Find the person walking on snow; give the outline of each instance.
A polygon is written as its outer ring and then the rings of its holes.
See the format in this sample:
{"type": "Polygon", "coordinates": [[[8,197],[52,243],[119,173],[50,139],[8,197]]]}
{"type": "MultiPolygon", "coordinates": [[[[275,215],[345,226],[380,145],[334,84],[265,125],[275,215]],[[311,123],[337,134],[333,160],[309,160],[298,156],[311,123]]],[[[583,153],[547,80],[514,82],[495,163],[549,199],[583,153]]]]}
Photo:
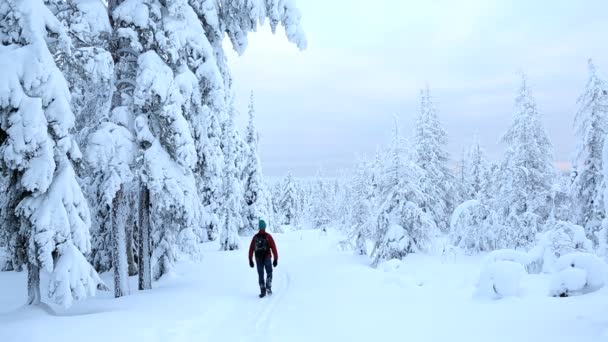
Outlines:
{"type": "Polygon", "coordinates": [[[259,284],[261,292],[259,296],[261,298],[266,296],[272,294],[271,286],[272,282],[272,267],[276,267],[278,262],[278,255],[276,245],[271,235],[266,232],[266,224],[264,220],[259,220],[259,231],[252,239],[249,250],[249,264],[252,269],[254,266],[253,257],[255,253],[255,261],[257,268],[259,284]],[[274,258],[271,266],[271,251],[274,258]],[[266,281],[264,278],[264,270],[267,272],[266,281]]]}

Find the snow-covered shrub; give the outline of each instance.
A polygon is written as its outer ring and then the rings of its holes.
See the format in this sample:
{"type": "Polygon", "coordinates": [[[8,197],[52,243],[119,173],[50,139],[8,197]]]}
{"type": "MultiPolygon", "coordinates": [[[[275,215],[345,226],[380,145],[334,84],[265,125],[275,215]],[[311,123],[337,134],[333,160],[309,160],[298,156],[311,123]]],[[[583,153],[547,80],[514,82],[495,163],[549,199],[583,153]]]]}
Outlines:
{"type": "Polygon", "coordinates": [[[377,258],[385,260],[400,259],[406,256],[411,250],[413,248],[412,241],[408,236],[406,230],[402,226],[395,224],[391,224],[388,229],[381,244],[378,247],[378,251],[377,258]]]}
{"type": "Polygon", "coordinates": [[[554,252],[557,257],[575,252],[593,252],[593,247],[592,242],[587,238],[583,227],[568,222],[560,221],[556,221],[550,229],[544,234],[549,247],[554,252]]]}
{"type": "Polygon", "coordinates": [[[548,221],[545,226],[546,232],[539,235],[538,243],[529,253],[531,258],[538,261],[543,272],[552,272],[558,259],[564,255],[575,252],[593,252],[592,242],[587,238],[583,227],[568,222],[560,221],[548,221]]]}
{"type": "Polygon", "coordinates": [[[470,200],[463,203],[456,208],[451,218],[450,227],[450,240],[452,244],[466,251],[475,253],[482,251],[486,251],[494,249],[494,238],[493,231],[488,221],[489,215],[489,209],[477,200],[470,200]]]}
{"type": "Polygon", "coordinates": [[[555,266],[557,271],[552,280],[550,290],[550,295],[564,297],[589,293],[604,287],[608,280],[608,265],[600,258],[590,253],[574,252],[563,256],[559,258],[555,266]]]}
{"type": "Polygon", "coordinates": [[[504,260],[500,260],[485,264],[482,268],[477,285],[476,294],[477,296],[498,299],[508,296],[514,296],[518,295],[521,279],[526,273],[524,267],[520,262],[504,260]]]}

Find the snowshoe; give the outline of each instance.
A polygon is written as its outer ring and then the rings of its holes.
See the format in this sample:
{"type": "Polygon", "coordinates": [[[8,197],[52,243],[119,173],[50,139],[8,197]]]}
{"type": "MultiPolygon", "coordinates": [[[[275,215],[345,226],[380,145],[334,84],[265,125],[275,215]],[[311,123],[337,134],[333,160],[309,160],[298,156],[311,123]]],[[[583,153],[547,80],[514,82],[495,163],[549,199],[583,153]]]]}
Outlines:
{"type": "Polygon", "coordinates": [[[261,288],[261,292],[259,296],[261,298],[265,297],[266,295],[266,290],[265,288],[261,288]]]}

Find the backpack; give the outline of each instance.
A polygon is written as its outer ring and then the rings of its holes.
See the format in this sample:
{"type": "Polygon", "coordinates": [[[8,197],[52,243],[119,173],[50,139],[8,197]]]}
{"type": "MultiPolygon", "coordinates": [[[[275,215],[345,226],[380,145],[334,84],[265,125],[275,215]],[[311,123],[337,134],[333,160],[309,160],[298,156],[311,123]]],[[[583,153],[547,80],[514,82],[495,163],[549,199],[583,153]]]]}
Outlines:
{"type": "Polygon", "coordinates": [[[254,249],[256,258],[263,258],[268,254],[269,250],[269,243],[268,239],[265,234],[257,234],[254,238],[254,249]]]}

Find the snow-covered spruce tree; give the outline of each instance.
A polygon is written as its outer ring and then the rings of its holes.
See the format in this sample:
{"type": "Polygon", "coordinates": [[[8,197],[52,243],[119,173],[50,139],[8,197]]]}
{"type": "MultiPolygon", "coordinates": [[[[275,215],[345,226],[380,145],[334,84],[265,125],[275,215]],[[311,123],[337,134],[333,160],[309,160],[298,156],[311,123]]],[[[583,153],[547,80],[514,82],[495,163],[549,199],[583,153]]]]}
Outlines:
{"type": "Polygon", "coordinates": [[[428,85],[420,94],[420,112],[416,122],[414,139],[415,161],[425,174],[422,178],[421,189],[429,200],[421,203],[422,210],[431,214],[437,226],[444,232],[448,229],[449,217],[453,208],[453,176],[448,168],[449,155],[446,150],[447,140],[447,135],[438,118],[428,85]]]}
{"type": "Polygon", "coordinates": [[[310,206],[310,217],[313,228],[322,228],[328,226],[332,220],[332,209],[333,205],[332,201],[333,197],[331,194],[331,186],[324,177],[322,170],[318,170],[311,188],[312,196],[310,206]]]}
{"type": "Polygon", "coordinates": [[[602,220],[606,217],[603,204],[604,200],[602,190],[605,186],[602,171],[603,167],[602,160],[602,150],[605,138],[608,133],[608,83],[599,77],[593,62],[589,59],[589,77],[583,93],[578,99],[579,108],[575,117],[575,124],[578,140],[575,164],[576,174],[572,186],[572,195],[575,213],[574,218],[575,222],[585,228],[588,237],[597,245],[599,241],[595,235],[600,229],[602,220]]]}
{"type": "Polygon", "coordinates": [[[485,152],[481,146],[477,137],[476,136],[474,143],[469,148],[464,159],[463,174],[465,195],[465,200],[480,199],[482,191],[484,190],[484,183],[487,182],[489,175],[489,164],[485,152]]]}
{"type": "Polygon", "coordinates": [[[165,5],[155,1],[137,0],[126,0],[118,5],[113,12],[113,20],[121,26],[117,30],[120,43],[135,51],[131,57],[138,54],[137,61],[125,61],[136,64],[135,80],[130,80],[135,87],[126,92],[122,105],[114,108],[115,114],[126,111],[135,114],[134,130],[141,149],[140,177],[145,189],[149,194],[149,210],[152,242],[152,276],[156,280],[169,271],[176,258],[176,247],[192,255],[197,255],[196,245],[199,240],[202,217],[202,207],[198,195],[193,171],[197,158],[190,119],[198,116],[202,112],[198,77],[194,73],[205,67],[201,62],[207,58],[212,58],[212,52],[200,22],[190,6],[183,2],[169,2],[165,5]],[[147,15],[133,15],[136,13],[146,13],[147,15]]]}
{"type": "Polygon", "coordinates": [[[224,156],[223,184],[224,188],[221,215],[220,215],[222,224],[221,226],[220,245],[222,250],[235,250],[239,248],[239,239],[238,234],[239,230],[243,225],[242,216],[243,190],[237,164],[239,158],[244,158],[245,156],[239,154],[237,146],[238,142],[238,134],[235,127],[234,121],[236,114],[236,110],[232,102],[228,120],[227,120],[223,129],[223,137],[222,148],[224,156]]]}
{"type": "Polygon", "coordinates": [[[401,259],[410,253],[427,250],[433,237],[437,232],[437,227],[431,214],[424,211],[421,205],[427,202],[426,194],[422,192],[420,185],[421,179],[426,173],[411,160],[409,155],[403,150],[405,145],[400,136],[396,121],[393,131],[393,140],[390,153],[390,162],[380,180],[380,194],[382,201],[376,220],[377,229],[375,246],[372,255],[374,268],[382,260],[396,258],[401,259]]]}
{"type": "Polygon", "coordinates": [[[357,163],[352,185],[353,197],[351,223],[351,239],[355,239],[355,252],[360,255],[367,255],[367,250],[366,241],[373,238],[374,226],[374,212],[376,208],[375,187],[375,182],[374,173],[371,165],[363,161],[357,163]]]}
{"type": "Polygon", "coordinates": [[[247,150],[246,161],[244,173],[245,178],[244,187],[244,199],[246,207],[245,214],[243,218],[245,230],[243,233],[249,234],[257,230],[258,219],[263,218],[268,220],[268,207],[265,188],[263,181],[263,177],[261,163],[258,154],[258,133],[255,124],[255,114],[253,92],[250,97],[249,112],[249,118],[246,135],[247,150]]]}
{"type": "Polygon", "coordinates": [[[512,230],[504,234],[503,241],[511,241],[512,245],[507,247],[515,248],[529,245],[535,238],[533,231],[526,232],[518,231],[525,227],[538,226],[533,221],[544,222],[549,216],[551,208],[552,187],[555,175],[553,163],[552,145],[542,124],[540,114],[537,109],[535,101],[530,91],[525,75],[522,75],[522,82],[515,103],[515,111],[512,124],[501,140],[508,145],[498,175],[498,181],[499,187],[495,202],[496,209],[502,221],[512,230]]]}
{"type": "Polygon", "coordinates": [[[70,41],[65,29],[41,0],[11,0],[0,3],[0,42],[0,103],[2,168],[9,174],[10,184],[4,204],[10,206],[3,208],[2,227],[9,232],[11,258],[14,268],[27,263],[28,273],[28,304],[40,304],[40,270],[50,273],[47,295],[56,303],[67,308],[74,301],[93,295],[98,287],[104,285],[84,255],[90,251],[90,216],[87,203],[77,182],[71,161],[81,158],[81,154],[71,132],[75,119],[70,107],[71,98],[67,82],[55,63],[46,41],[54,43],[54,50],[70,54],[70,41]]]}
{"type": "Polygon", "coordinates": [[[285,179],[282,184],[279,202],[279,210],[282,215],[282,220],[281,224],[289,225],[293,226],[297,224],[299,205],[299,199],[298,188],[290,170],[288,173],[285,179]]]}

